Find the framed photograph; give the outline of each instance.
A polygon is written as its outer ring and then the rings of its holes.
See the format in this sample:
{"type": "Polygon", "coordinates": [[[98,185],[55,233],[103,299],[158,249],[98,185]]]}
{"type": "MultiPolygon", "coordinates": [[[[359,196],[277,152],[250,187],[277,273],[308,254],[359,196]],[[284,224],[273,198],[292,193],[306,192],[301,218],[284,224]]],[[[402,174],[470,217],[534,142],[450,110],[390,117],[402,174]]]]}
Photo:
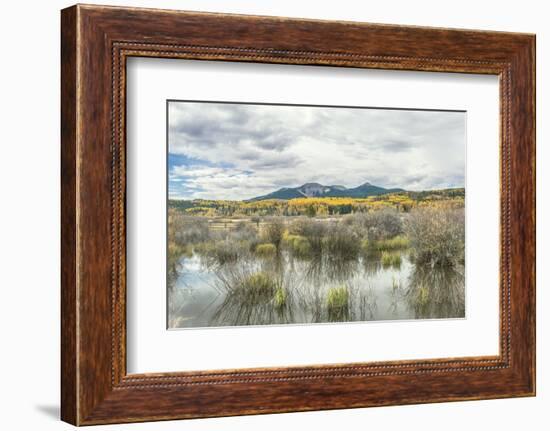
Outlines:
{"type": "Polygon", "coordinates": [[[168,100],[168,179],[167,326],[171,329],[232,326],[302,324],[417,319],[465,318],[465,170],[466,112],[306,105],[288,105],[168,100]]]}
{"type": "Polygon", "coordinates": [[[62,420],[82,425],[528,396],[535,395],[535,35],[81,5],[62,10],[62,198],[62,420]]]}

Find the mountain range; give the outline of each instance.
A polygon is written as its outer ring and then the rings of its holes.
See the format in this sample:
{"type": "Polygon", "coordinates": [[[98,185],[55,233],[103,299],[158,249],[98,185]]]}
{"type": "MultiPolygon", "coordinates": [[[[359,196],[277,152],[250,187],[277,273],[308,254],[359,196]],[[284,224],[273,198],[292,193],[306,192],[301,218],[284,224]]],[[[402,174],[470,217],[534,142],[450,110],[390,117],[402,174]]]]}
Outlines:
{"type": "Polygon", "coordinates": [[[287,200],[296,198],[313,197],[341,197],[360,198],[397,192],[403,192],[405,189],[397,188],[392,188],[388,189],[367,182],[354,188],[349,188],[339,185],[331,185],[327,186],[317,183],[307,183],[295,188],[282,188],[271,193],[249,199],[249,201],[257,201],[271,199],[280,199],[287,200]]]}

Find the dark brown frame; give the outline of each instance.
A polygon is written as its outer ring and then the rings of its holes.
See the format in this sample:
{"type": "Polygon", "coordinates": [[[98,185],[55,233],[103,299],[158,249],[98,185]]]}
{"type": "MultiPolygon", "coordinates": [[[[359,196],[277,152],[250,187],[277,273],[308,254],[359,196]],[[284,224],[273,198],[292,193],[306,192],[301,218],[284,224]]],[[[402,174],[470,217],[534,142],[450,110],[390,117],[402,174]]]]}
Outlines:
{"type": "Polygon", "coordinates": [[[62,11],[61,43],[62,49],[62,149],[62,236],[61,415],[63,420],[78,425],[360,407],[535,395],[535,35],[263,17],[78,5],[62,11]],[[351,67],[492,74],[500,76],[501,136],[501,213],[500,352],[499,356],[279,368],[127,375],[125,363],[125,66],[128,56],[136,56],[351,67]]]}

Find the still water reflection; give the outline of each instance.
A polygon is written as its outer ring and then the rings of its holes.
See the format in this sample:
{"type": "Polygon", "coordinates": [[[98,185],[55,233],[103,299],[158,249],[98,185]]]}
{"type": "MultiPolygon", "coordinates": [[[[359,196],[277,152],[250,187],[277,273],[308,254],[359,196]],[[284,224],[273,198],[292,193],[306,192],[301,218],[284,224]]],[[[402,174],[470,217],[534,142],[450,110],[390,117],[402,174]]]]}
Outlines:
{"type": "Polygon", "coordinates": [[[284,253],[265,259],[252,257],[234,264],[211,266],[198,254],[181,259],[177,274],[169,283],[168,304],[169,328],[178,328],[280,324],[306,324],[310,323],[439,318],[462,318],[465,312],[464,281],[464,267],[444,267],[418,266],[410,262],[407,252],[400,252],[401,263],[393,266],[381,265],[380,255],[375,254],[348,261],[340,261],[323,257],[301,260],[284,253]]]}

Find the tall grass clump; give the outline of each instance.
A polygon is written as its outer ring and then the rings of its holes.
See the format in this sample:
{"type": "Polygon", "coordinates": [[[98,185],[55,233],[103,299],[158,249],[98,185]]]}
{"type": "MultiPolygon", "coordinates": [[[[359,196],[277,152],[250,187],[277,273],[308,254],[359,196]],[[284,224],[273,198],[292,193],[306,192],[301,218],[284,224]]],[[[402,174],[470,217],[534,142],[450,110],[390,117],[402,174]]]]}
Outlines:
{"type": "Polygon", "coordinates": [[[273,300],[274,300],[274,304],[276,309],[280,309],[284,308],[287,304],[287,300],[288,296],[287,292],[284,288],[280,287],[276,289],[275,294],[273,300]]]}
{"type": "Polygon", "coordinates": [[[409,247],[410,243],[409,239],[402,235],[397,236],[389,239],[385,239],[374,241],[374,248],[378,251],[384,251],[405,249],[409,247]]]}
{"type": "Polygon", "coordinates": [[[329,289],[327,293],[326,302],[328,316],[330,321],[339,321],[343,320],[349,316],[349,303],[350,297],[349,292],[346,286],[341,286],[335,287],[329,289]]]}
{"type": "Polygon", "coordinates": [[[298,219],[289,226],[289,234],[296,235],[306,238],[309,244],[311,255],[319,255],[322,253],[323,245],[323,238],[327,229],[325,223],[312,219],[298,219]]]}
{"type": "Polygon", "coordinates": [[[264,298],[273,296],[279,287],[277,281],[266,272],[257,272],[244,277],[236,287],[236,292],[250,299],[264,298]]]}
{"type": "Polygon", "coordinates": [[[425,285],[419,285],[415,290],[415,296],[414,300],[418,306],[423,307],[427,305],[430,298],[429,297],[429,288],[425,285]]]}
{"type": "Polygon", "coordinates": [[[288,249],[289,249],[293,256],[301,258],[305,258],[311,256],[311,247],[308,240],[304,236],[296,235],[289,234],[285,236],[284,242],[288,249]]]}
{"type": "Polygon", "coordinates": [[[384,267],[392,266],[397,267],[401,266],[402,259],[400,255],[401,254],[392,253],[386,252],[388,251],[383,251],[381,255],[381,262],[384,267]]]}
{"type": "Polygon", "coordinates": [[[405,222],[405,229],[413,250],[413,257],[416,263],[425,264],[453,266],[464,262],[465,228],[464,208],[452,209],[434,207],[428,207],[412,210],[405,222]]]}
{"type": "Polygon", "coordinates": [[[277,249],[275,245],[270,243],[261,243],[263,244],[258,244],[255,249],[257,255],[261,257],[268,258],[275,256],[277,253],[277,249]]]}
{"type": "Polygon", "coordinates": [[[175,210],[170,210],[168,217],[168,232],[172,241],[180,246],[185,246],[207,241],[210,239],[210,232],[207,219],[202,217],[195,217],[185,216],[175,210]]]}

